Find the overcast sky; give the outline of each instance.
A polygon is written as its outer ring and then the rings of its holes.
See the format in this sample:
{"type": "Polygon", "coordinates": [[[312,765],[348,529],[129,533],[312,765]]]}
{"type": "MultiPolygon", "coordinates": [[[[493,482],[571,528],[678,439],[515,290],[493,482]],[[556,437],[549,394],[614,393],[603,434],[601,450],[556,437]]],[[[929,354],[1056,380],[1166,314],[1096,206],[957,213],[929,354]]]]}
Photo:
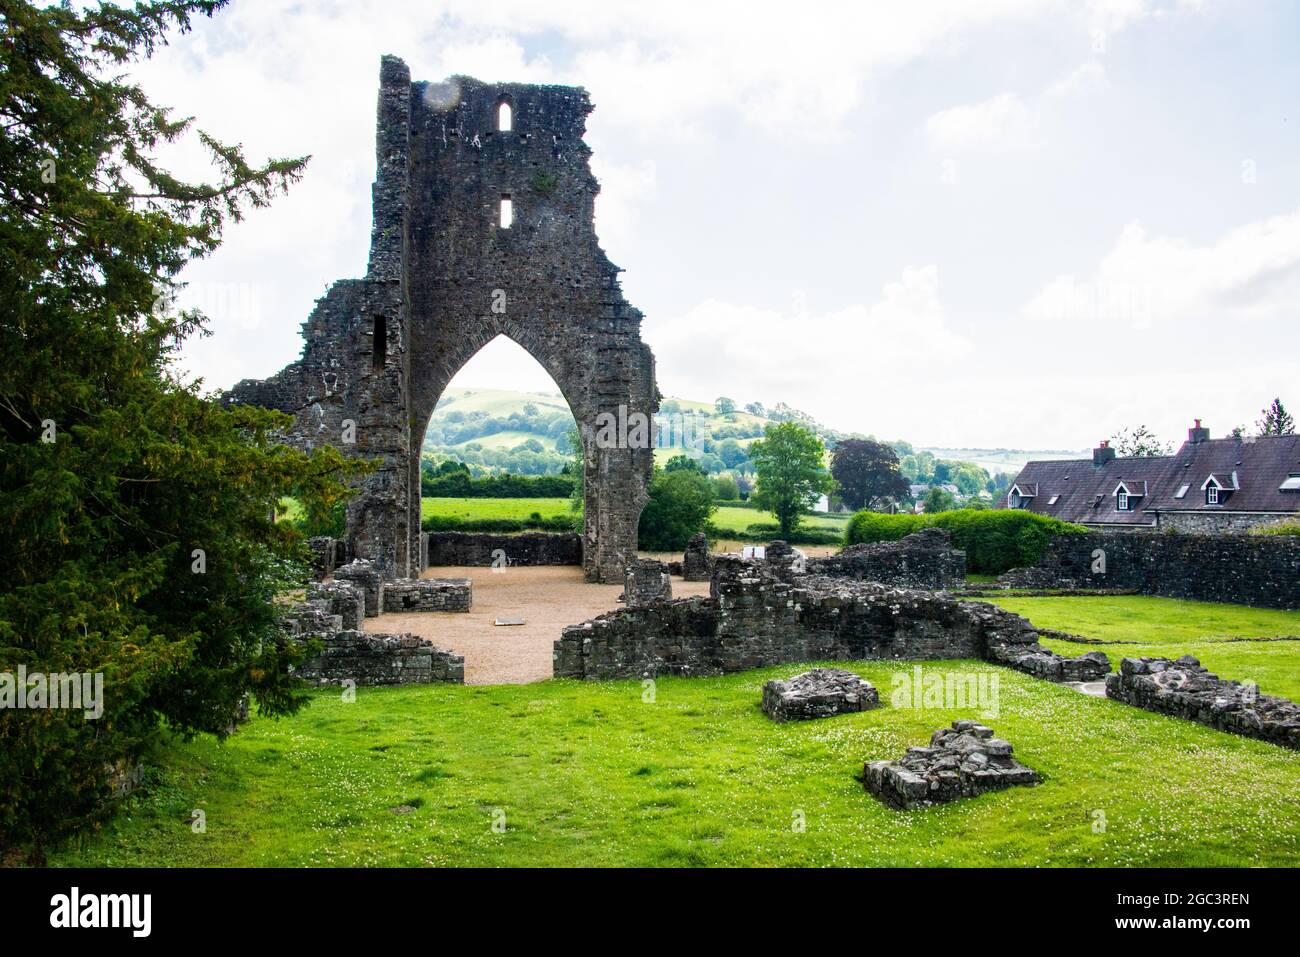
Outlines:
{"type": "MultiPolygon", "coordinates": [[[[664,395],[791,403],[835,427],[930,445],[1083,449],[1124,426],[1145,422],[1165,439],[1180,439],[1195,415],[1219,435],[1254,420],[1275,394],[1300,407],[1300,6],[1292,2],[988,0],[771,4],[716,2],[400,2],[239,0],[136,71],[153,96],[258,157],[313,154],[305,179],[288,195],[229,231],[221,251],[188,271],[189,299],[211,314],[214,336],[189,347],[186,363],[213,388],[272,374],[300,354],[300,324],[331,281],[364,275],[369,236],[377,71],[382,53],[401,55],[417,80],[464,73],[481,79],[585,85],[596,106],[587,130],[598,178],[597,230],[644,322],[664,395]]],[[[497,340],[458,375],[456,384],[551,390],[546,374],[514,345],[497,340]]]]}

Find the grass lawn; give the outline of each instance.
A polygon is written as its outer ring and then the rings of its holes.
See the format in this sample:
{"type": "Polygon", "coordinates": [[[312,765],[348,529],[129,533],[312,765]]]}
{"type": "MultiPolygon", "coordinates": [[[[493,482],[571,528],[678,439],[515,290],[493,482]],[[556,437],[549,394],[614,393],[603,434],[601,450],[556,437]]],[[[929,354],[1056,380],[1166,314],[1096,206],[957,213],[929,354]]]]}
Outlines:
{"type": "MultiPolygon", "coordinates": [[[[775,524],[777,520],[771,513],[749,508],[730,506],[718,506],[712,519],[713,524],[720,530],[743,532],[750,524],[775,524]]],[[[814,514],[804,516],[800,524],[801,529],[813,529],[843,532],[852,516],[848,514],[814,514]]]]}
{"type": "Polygon", "coordinates": [[[1240,637],[1300,636],[1300,612],[1142,596],[1075,596],[1069,597],[1013,597],[989,599],[1002,607],[1022,615],[1039,627],[1063,631],[1086,637],[1139,644],[1084,645],[1045,638],[1043,645],[1068,656],[1094,650],[1105,651],[1115,668],[1123,657],[1177,657],[1190,653],[1222,678],[1255,681],[1262,692],[1300,701],[1300,641],[1268,642],[1231,642],[1224,639],[1240,637]]]}
{"type": "Polygon", "coordinates": [[[543,518],[572,515],[569,498],[559,497],[527,498],[434,498],[424,497],[421,502],[422,519],[435,515],[455,517],[460,520],[487,519],[528,519],[534,511],[540,513],[543,518]]]}
{"type": "Polygon", "coordinates": [[[998,716],[984,719],[1014,744],[1017,758],[1044,774],[1044,783],[914,812],[894,812],[867,795],[855,778],[865,760],[896,757],[957,717],[984,717],[974,709],[912,709],[888,704],[893,676],[911,672],[912,662],[858,662],[848,665],[881,688],[884,708],[820,721],[774,725],[757,708],[763,681],[806,669],[792,665],[719,678],[659,679],[655,703],[643,703],[641,683],[553,681],[521,686],[423,686],[359,690],[355,703],[343,703],[336,691],[317,691],[309,708],[290,720],[255,719],[222,745],[208,738],[164,747],[161,770],[103,832],[54,857],[59,865],[1146,865],[1300,865],[1300,754],[1143,711],[977,662],[926,663],[927,671],[990,671],[999,675],[998,716]],[[194,834],[187,822],[196,807],[206,812],[206,833],[194,834]]]}

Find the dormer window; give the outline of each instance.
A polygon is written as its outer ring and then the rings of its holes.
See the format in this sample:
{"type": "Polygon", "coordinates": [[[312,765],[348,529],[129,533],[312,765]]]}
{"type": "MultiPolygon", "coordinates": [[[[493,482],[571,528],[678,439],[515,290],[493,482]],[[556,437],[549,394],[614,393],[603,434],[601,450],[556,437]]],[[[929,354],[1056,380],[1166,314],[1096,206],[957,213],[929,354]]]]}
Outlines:
{"type": "Polygon", "coordinates": [[[1212,473],[1201,486],[1205,494],[1205,505],[1210,506],[1217,506],[1223,504],[1229,494],[1240,487],[1236,472],[1233,472],[1230,480],[1227,484],[1212,473]]]}
{"type": "Polygon", "coordinates": [[[1026,483],[1022,485],[1018,483],[1013,484],[1008,494],[1008,507],[1012,509],[1028,509],[1037,493],[1037,483],[1026,483]]]}
{"type": "Polygon", "coordinates": [[[1116,500],[1116,510],[1123,512],[1132,511],[1134,507],[1134,500],[1143,498],[1147,495],[1146,481],[1121,481],[1116,487],[1113,493],[1116,500]]]}

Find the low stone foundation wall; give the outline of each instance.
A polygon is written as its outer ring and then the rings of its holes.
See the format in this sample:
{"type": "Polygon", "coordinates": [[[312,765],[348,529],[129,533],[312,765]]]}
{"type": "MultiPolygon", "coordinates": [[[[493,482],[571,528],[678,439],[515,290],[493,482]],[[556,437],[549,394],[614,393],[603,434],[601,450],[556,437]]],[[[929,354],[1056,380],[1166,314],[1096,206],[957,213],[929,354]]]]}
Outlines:
{"type": "Polygon", "coordinates": [[[1054,536],[1038,565],[1010,571],[999,578],[999,583],[1014,588],[1134,589],[1142,593],[1188,599],[1300,610],[1300,538],[1279,536],[1193,535],[1173,533],[1091,533],[1054,536]]]}
{"type": "Polygon", "coordinates": [[[1300,705],[1283,698],[1260,694],[1255,686],[1231,680],[1224,680],[1209,672],[1191,655],[1174,660],[1163,658],[1122,659],[1120,670],[1106,678],[1107,697],[1141,708],[1198,722],[1219,730],[1256,738],[1300,751],[1300,705]]]}
{"type": "Polygon", "coordinates": [[[319,655],[304,662],[295,672],[297,676],[320,685],[335,684],[350,680],[361,686],[373,686],[441,682],[464,683],[464,658],[436,648],[425,639],[409,634],[376,634],[353,630],[344,630],[323,636],[324,647],[319,655]]]}
{"type": "Polygon", "coordinates": [[[963,551],[952,546],[950,533],[942,529],[927,528],[895,541],[852,545],[833,556],[811,559],[807,561],[808,573],[877,582],[895,587],[939,590],[964,586],[966,573],[966,557],[963,551]]]}
{"type": "Polygon", "coordinates": [[[322,650],[295,669],[295,675],[317,684],[332,684],[350,680],[359,685],[384,685],[439,682],[464,683],[464,666],[462,657],[434,647],[428,640],[409,634],[388,634],[366,633],[360,629],[364,614],[364,589],[346,580],[308,586],[308,600],[293,607],[283,619],[283,629],[297,638],[320,641],[322,650]]]}
{"type": "Polygon", "coordinates": [[[471,608],[472,598],[471,581],[467,579],[401,579],[383,583],[382,606],[384,612],[429,611],[468,612],[471,608]]]}
{"type": "MultiPolygon", "coordinates": [[[[716,675],[779,664],[831,660],[988,658],[1020,668],[1025,646],[1037,642],[1037,634],[1026,619],[988,604],[962,601],[926,591],[891,589],[878,584],[807,575],[784,581],[764,562],[717,555],[710,596],[665,601],[611,612],[585,623],[567,627],[554,647],[554,676],[601,680],[668,675],[716,675]],[[1023,653],[1004,659],[988,656],[990,644],[1014,645],[1023,653]]],[[[1043,660],[1064,659],[1045,649],[1038,649],[1043,660]]],[[[1058,671],[1063,674],[1072,670],[1064,665],[1058,671]]]]}
{"type": "Polygon", "coordinates": [[[503,565],[535,566],[540,565],[582,565],[582,540],[579,534],[556,534],[534,533],[510,535],[454,532],[428,532],[426,561],[424,567],[435,566],[499,567],[503,565]]]}

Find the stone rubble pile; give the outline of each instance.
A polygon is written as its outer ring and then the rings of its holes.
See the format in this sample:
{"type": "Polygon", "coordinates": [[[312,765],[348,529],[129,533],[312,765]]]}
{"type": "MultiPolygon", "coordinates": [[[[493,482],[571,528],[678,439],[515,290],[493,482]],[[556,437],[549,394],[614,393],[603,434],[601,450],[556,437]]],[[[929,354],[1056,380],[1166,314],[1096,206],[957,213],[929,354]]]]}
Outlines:
{"type": "Polygon", "coordinates": [[[842,669],[817,668],[784,680],[771,680],[764,685],[762,696],[762,710],[775,721],[806,720],[868,710],[880,706],[879,694],[873,685],[853,672],[842,669]]]}
{"type": "Polygon", "coordinates": [[[1198,722],[1222,731],[1241,734],[1300,751],[1300,706],[1285,698],[1260,694],[1256,685],[1220,678],[1203,667],[1195,657],[1186,655],[1176,660],[1164,658],[1124,658],[1120,670],[1106,678],[1107,697],[1141,708],[1198,722]]]}
{"type": "Polygon", "coordinates": [[[993,730],[972,720],[957,720],[951,727],[935,731],[928,747],[911,747],[900,760],[868,762],[864,767],[863,784],[868,791],[886,804],[899,809],[912,809],[937,803],[950,801],[1012,786],[1036,784],[1041,778],[1037,772],[1012,759],[1012,745],[1005,740],[993,737],[993,730]]]}

